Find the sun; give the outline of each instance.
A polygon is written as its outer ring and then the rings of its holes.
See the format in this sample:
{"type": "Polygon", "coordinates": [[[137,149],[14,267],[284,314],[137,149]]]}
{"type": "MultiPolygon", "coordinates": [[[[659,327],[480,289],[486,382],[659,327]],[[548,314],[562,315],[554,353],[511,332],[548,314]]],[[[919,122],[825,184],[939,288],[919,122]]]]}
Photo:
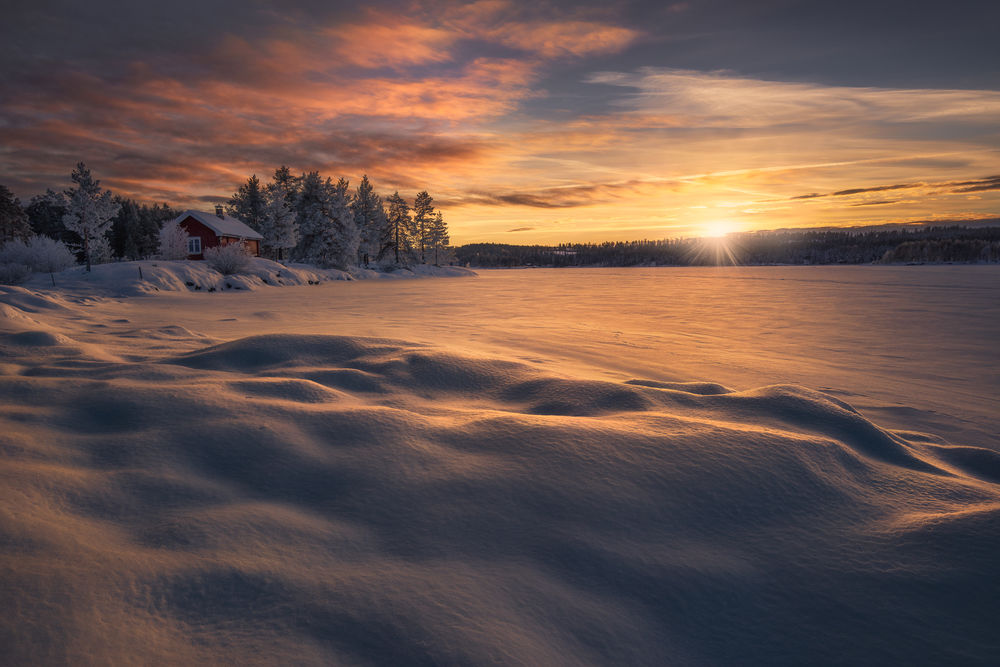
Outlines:
{"type": "Polygon", "coordinates": [[[730,233],[736,231],[736,227],[731,221],[725,220],[718,220],[705,223],[702,228],[703,236],[707,238],[720,238],[724,237],[730,233]]]}

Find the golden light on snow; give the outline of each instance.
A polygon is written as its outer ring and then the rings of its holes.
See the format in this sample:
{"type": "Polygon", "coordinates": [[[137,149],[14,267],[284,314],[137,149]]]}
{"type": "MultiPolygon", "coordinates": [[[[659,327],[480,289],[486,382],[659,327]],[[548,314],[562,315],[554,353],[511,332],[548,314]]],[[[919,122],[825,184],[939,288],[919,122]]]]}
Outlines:
{"type": "MultiPolygon", "coordinates": [[[[982,286],[985,266],[595,268],[486,271],[474,277],[335,281],[309,285],[316,273],[259,259],[253,275],[224,278],[202,262],[143,261],[100,264],[86,277],[79,271],[39,275],[24,287],[0,286],[0,520],[5,664],[255,664],[426,663],[659,664],[679,640],[690,663],[771,662],[814,654],[840,636],[836,655],[853,664],[890,648],[907,663],[930,651],[943,662],[991,663],[996,596],[977,596],[994,577],[1000,485],[995,483],[997,437],[993,377],[968,366],[995,358],[996,298],[982,286]],[[896,614],[872,603],[871,590],[889,590],[896,614]],[[949,575],[929,588],[927,566],[949,575]],[[957,321],[964,335],[947,337],[957,321]]],[[[694,244],[722,250],[729,236],[694,244]]]]}

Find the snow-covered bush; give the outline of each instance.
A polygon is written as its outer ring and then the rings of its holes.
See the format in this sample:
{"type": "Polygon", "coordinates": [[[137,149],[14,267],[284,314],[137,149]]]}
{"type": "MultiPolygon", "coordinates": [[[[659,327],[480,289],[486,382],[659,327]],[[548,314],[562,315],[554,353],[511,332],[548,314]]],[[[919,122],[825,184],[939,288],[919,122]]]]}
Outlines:
{"type": "Polygon", "coordinates": [[[170,260],[175,260],[186,259],[188,256],[188,243],[189,235],[186,230],[177,223],[169,222],[164,225],[159,234],[160,240],[159,250],[158,254],[161,259],[170,260]]]}
{"type": "Polygon", "coordinates": [[[32,273],[29,267],[23,264],[13,263],[0,263],[0,284],[11,285],[17,285],[23,283],[32,273]]]}
{"type": "Polygon", "coordinates": [[[204,253],[205,259],[210,266],[224,275],[236,274],[245,271],[249,266],[251,258],[242,243],[232,243],[227,245],[209,248],[205,249],[204,253]]]}
{"type": "Polygon", "coordinates": [[[92,264],[103,264],[113,262],[113,251],[111,247],[110,241],[106,235],[102,235],[93,239],[90,245],[90,256],[92,264]]]}
{"type": "MultiPolygon", "coordinates": [[[[4,271],[4,283],[9,284],[17,284],[9,281],[21,275],[23,271],[27,271],[29,276],[31,272],[58,272],[75,264],[74,254],[62,242],[43,236],[33,236],[26,241],[18,240],[10,241],[0,249],[0,265],[7,267],[4,271]]],[[[20,281],[21,283],[28,276],[24,276],[20,281]]]]}

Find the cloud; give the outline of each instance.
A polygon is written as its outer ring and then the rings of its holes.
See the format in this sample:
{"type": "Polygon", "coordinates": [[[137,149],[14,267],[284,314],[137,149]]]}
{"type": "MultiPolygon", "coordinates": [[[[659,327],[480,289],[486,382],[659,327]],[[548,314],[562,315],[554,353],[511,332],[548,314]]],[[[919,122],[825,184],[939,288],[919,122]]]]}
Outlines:
{"type": "Polygon", "coordinates": [[[451,47],[461,37],[459,33],[438,27],[404,20],[386,13],[377,13],[369,11],[366,22],[331,26],[323,31],[331,41],[339,63],[372,68],[382,66],[397,67],[446,62],[452,59],[451,47]]]}
{"type": "MultiPolygon", "coordinates": [[[[252,172],[266,180],[278,164],[354,179],[366,172],[381,192],[430,190],[442,206],[454,207],[453,238],[480,238],[530,226],[540,238],[573,208],[563,234],[620,236],[614,230],[696,229],[707,221],[753,215],[787,224],[834,224],[871,206],[871,216],[913,217],[927,211],[947,217],[996,209],[997,180],[969,175],[999,173],[996,128],[998,92],[986,90],[912,90],[761,80],[728,72],[646,68],[628,72],[583,74],[615,66],[614,55],[640,44],[618,62],[638,62],[662,36],[637,21],[649,11],[616,5],[408,0],[367,5],[301,0],[277,5],[254,3],[225,18],[218,4],[178,0],[180,8],[99,1],[85,7],[66,2],[58,13],[39,7],[0,26],[5,64],[0,77],[0,174],[23,199],[48,187],[63,187],[74,163],[83,158],[116,193],[182,205],[228,195],[252,172]],[[906,199],[892,203],[877,193],[907,184],[906,199]]],[[[696,2],[681,12],[659,7],[656,15],[681,23],[704,11],[696,2]]]]}
{"type": "Polygon", "coordinates": [[[513,228],[506,231],[509,233],[531,231],[535,229],[534,227],[517,227],[519,228],[513,228]]]}
{"type": "Polygon", "coordinates": [[[632,89],[618,104],[651,126],[759,128],[787,125],[865,123],[881,122],[912,123],[962,118],[972,122],[992,123],[1000,113],[1000,92],[988,90],[908,89],[840,86],[829,86],[811,83],[772,81],[742,77],[728,72],[703,72],[674,69],[644,68],[635,73],[607,72],[596,73],[587,78],[589,82],[632,89]]]}
{"type": "MultiPolygon", "coordinates": [[[[517,111],[521,103],[545,93],[535,88],[547,60],[625,48],[636,34],[628,29],[540,6],[526,8],[510,2],[398,6],[391,4],[355,12],[302,0],[276,10],[260,7],[240,12],[225,22],[211,21],[213,29],[178,29],[177,22],[158,9],[127,8],[111,23],[96,26],[86,39],[59,18],[47,18],[62,45],[46,44],[47,58],[30,57],[27,49],[14,49],[18,59],[0,73],[0,166],[19,190],[36,191],[59,181],[78,159],[88,160],[116,187],[142,197],[198,200],[209,187],[230,190],[250,172],[284,163],[328,171],[379,174],[394,187],[429,187],[426,179],[454,173],[456,163],[472,169],[500,145],[488,124],[517,111]],[[141,38],[118,29],[127,23],[146,35],[141,38]],[[116,46],[105,52],[97,43],[116,46]]],[[[83,26],[92,18],[110,19],[111,8],[99,3],[92,13],[76,12],[83,26]]],[[[205,18],[208,5],[180,0],[190,15],[205,18]]],[[[27,11],[22,18],[34,25],[37,12],[27,11]]]]}
{"type": "Polygon", "coordinates": [[[875,192],[913,188],[923,185],[922,183],[908,183],[904,184],[899,184],[860,188],[852,188],[833,192],[828,196],[847,196],[870,192],[875,192]]]}
{"type": "Polygon", "coordinates": [[[640,37],[640,33],[636,30],[604,20],[595,20],[563,8],[546,16],[547,6],[543,3],[533,4],[493,0],[486,0],[469,4],[443,16],[441,21],[467,37],[503,45],[544,59],[575,58],[596,54],[615,53],[628,47],[640,37]]]}
{"type": "Polygon", "coordinates": [[[990,176],[980,179],[950,184],[956,186],[963,186],[955,188],[954,192],[961,193],[967,193],[996,190],[1000,190],[1000,176],[990,176]]]}
{"type": "Polygon", "coordinates": [[[639,36],[636,31],[626,28],[589,21],[567,21],[559,22],[511,23],[480,33],[485,37],[503,44],[547,58],[576,57],[594,54],[618,52],[631,44],[639,36]]]}
{"type": "Polygon", "coordinates": [[[569,208],[585,205],[586,201],[548,198],[543,194],[513,193],[500,195],[486,194],[473,195],[463,203],[468,204],[485,204],[497,206],[519,206],[546,209],[569,208]]]}
{"type": "Polygon", "coordinates": [[[874,201],[869,201],[850,204],[850,206],[854,207],[877,206],[888,205],[897,203],[901,200],[876,200],[874,201]]]}
{"type": "MultiPolygon", "coordinates": [[[[1000,176],[988,176],[983,178],[961,181],[918,182],[850,188],[828,193],[813,193],[789,197],[788,201],[813,199],[831,197],[850,197],[861,194],[908,189],[945,190],[952,193],[964,193],[994,190],[1000,190],[1000,176]]],[[[858,204],[851,204],[852,206],[894,203],[898,201],[882,200],[858,204]]]]}

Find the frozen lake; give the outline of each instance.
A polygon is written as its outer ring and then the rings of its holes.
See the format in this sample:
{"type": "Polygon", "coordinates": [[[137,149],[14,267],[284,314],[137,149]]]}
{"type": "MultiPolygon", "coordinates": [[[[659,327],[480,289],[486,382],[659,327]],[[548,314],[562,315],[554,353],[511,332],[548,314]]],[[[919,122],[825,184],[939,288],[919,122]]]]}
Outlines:
{"type": "Polygon", "coordinates": [[[181,295],[129,300],[120,307],[123,314],[150,327],[169,314],[169,321],[225,340],[243,335],[249,322],[255,332],[323,333],[394,338],[438,344],[472,353],[509,355],[608,378],[716,382],[741,390],[772,384],[797,383],[840,396],[881,423],[898,428],[924,428],[960,443],[1000,447],[1000,266],[768,267],[479,270],[480,278],[407,281],[367,281],[265,291],[232,296],[239,308],[256,309],[250,319],[206,318],[201,308],[216,306],[207,295],[181,295]]]}
{"type": "MultiPolygon", "coordinates": [[[[3,597],[0,649],[9,664],[402,664],[605,665],[998,664],[1000,589],[995,567],[1000,541],[1000,460],[997,423],[1000,266],[489,270],[474,278],[340,282],[235,292],[182,291],[127,298],[0,286],[0,563],[3,597]]],[[[137,276],[134,264],[106,269],[137,276]]]]}

